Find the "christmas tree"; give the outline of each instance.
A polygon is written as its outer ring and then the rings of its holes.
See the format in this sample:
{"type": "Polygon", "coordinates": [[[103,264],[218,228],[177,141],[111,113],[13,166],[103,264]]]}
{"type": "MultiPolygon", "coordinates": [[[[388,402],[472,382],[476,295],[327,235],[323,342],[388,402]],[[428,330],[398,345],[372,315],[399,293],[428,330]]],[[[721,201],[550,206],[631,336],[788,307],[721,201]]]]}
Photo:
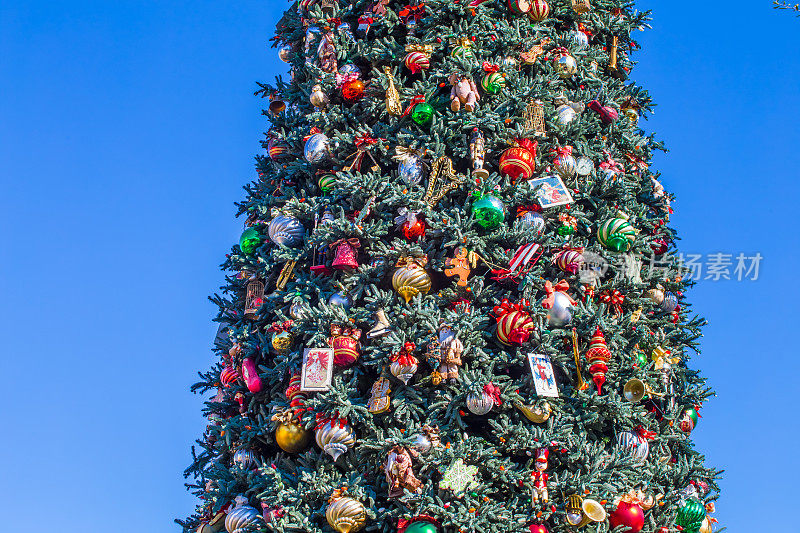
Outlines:
{"type": "Polygon", "coordinates": [[[186,531],[408,532],[415,533],[530,531],[711,532],[719,471],[706,466],[690,440],[702,403],[712,394],[703,377],[688,367],[705,321],[692,315],[683,295],[690,283],[676,258],[676,234],[668,225],[671,199],[649,161],[664,145],[639,127],[654,105],[647,91],[629,80],[638,46],[631,33],[646,28],[651,15],[626,0],[429,0],[416,5],[394,0],[302,0],[282,16],[273,39],[290,76],[260,86],[271,125],[263,142],[268,155],[257,158],[258,179],[246,186],[246,198],[237,206],[247,228],[224,262],[226,284],[212,300],[219,305],[218,364],[202,375],[194,390],[214,396],[206,403],[207,431],[197,442],[187,476],[201,501],[194,516],[178,521],[186,531]]]}

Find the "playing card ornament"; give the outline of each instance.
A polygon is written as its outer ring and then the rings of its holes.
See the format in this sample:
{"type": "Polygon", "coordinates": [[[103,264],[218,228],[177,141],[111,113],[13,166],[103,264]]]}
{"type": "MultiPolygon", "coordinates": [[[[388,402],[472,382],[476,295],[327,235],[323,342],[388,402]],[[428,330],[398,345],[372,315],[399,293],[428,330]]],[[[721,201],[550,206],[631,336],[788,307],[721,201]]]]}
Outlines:
{"type": "Polygon", "coordinates": [[[354,446],[356,440],[354,432],[351,426],[343,419],[333,419],[323,418],[318,422],[315,432],[316,444],[336,461],[339,456],[354,446]]]}
{"type": "Polygon", "coordinates": [[[248,500],[244,496],[240,495],[234,499],[235,507],[228,511],[225,521],[225,528],[228,533],[243,533],[246,527],[256,522],[260,515],[256,509],[248,505],[248,500]]]}
{"type": "Polygon", "coordinates": [[[589,371],[593,377],[593,381],[597,388],[598,395],[602,395],[602,387],[606,380],[606,374],[608,370],[607,364],[611,357],[611,354],[607,347],[604,336],[598,326],[595,332],[591,339],[589,347],[586,353],[586,360],[590,363],[589,371]]]}
{"type": "Polygon", "coordinates": [[[534,466],[534,470],[531,474],[533,487],[532,494],[532,501],[534,504],[539,503],[546,503],[549,501],[548,484],[549,474],[544,471],[548,468],[549,449],[545,448],[537,448],[536,453],[534,466]]]}
{"type": "Polygon", "coordinates": [[[360,531],[365,525],[367,516],[365,506],[360,502],[345,495],[347,489],[344,487],[340,489],[334,490],[329,500],[325,515],[328,523],[337,533],[354,533],[360,531]]]}
{"type": "Polygon", "coordinates": [[[353,364],[357,360],[360,355],[359,348],[359,340],[361,336],[361,330],[357,328],[341,326],[337,324],[333,324],[330,328],[331,335],[328,339],[328,344],[334,351],[334,364],[341,367],[347,367],[353,364]]]}
{"type": "Polygon", "coordinates": [[[422,483],[415,475],[413,471],[413,463],[412,458],[418,457],[418,452],[412,448],[407,448],[400,446],[395,446],[389,451],[384,468],[386,479],[389,486],[388,497],[393,498],[402,496],[406,490],[413,493],[417,494],[422,491],[422,483]]]}
{"type": "Polygon", "coordinates": [[[412,354],[416,348],[415,343],[406,342],[398,353],[393,354],[390,358],[391,363],[390,370],[392,374],[406,385],[412,379],[418,368],[418,359],[412,354]]]}
{"type": "Polygon", "coordinates": [[[432,286],[432,280],[430,276],[424,268],[427,264],[427,256],[416,257],[404,256],[397,261],[395,270],[392,279],[392,284],[394,288],[404,299],[408,303],[413,298],[419,295],[423,295],[428,293],[432,286]]]}
{"type": "Polygon", "coordinates": [[[499,341],[506,345],[521,345],[528,341],[531,333],[534,328],[534,323],[526,309],[529,303],[524,299],[513,305],[509,300],[504,299],[499,306],[495,306],[492,313],[497,322],[497,330],[496,334],[499,341]]]}
{"type": "Polygon", "coordinates": [[[548,310],[547,319],[549,325],[555,327],[566,327],[571,323],[573,307],[577,302],[569,296],[566,291],[569,290],[569,285],[564,279],[554,285],[548,279],[544,285],[546,296],[542,303],[542,307],[548,310]]]}

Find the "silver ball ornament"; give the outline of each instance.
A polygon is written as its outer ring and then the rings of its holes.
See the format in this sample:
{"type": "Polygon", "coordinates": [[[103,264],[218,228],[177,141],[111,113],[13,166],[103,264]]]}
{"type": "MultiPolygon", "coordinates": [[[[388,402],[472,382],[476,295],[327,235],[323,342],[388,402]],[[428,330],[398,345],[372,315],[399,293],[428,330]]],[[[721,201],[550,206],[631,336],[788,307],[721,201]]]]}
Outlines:
{"type": "Polygon", "coordinates": [[[519,225],[525,228],[530,228],[534,230],[537,235],[541,235],[545,228],[546,224],[544,217],[540,213],[533,211],[527,211],[518,218],[519,225]]]}
{"type": "Polygon", "coordinates": [[[225,521],[225,528],[228,533],[242,533],[247,526],[257,521],[260,517],[260,513],[254,508],[247,504],[247,499],[242,496],[235,497],[236,506],[228,512],[225,521]]]}
{"type": "Polygon", "coordinates": [[[421,158],[417,156],[409,156],[401,161],[398,166],[398,174],[405,184],[410,187],[420,182],[423,178],[424,168],[421,158]]]}
{"type": "Polygon", "coordinates": [[[574,31],[570,33],[573,43],[576,49],[585,49],[589,44],[589,40],[587,34],[581,31],[574,31]]]}
{"type": "Polygon", "coordinates": [[[276,244],[291,247],[296,247],[302,244],[305,230],[302,224],[297,218],[284,215],[277,215],[270,223],[268,227],[268,234],[270,239],[276,244]]]}
{"type": "Polygon", "coordinates": [[[280,47],[278,54],[280,59],[288,64],[291,60],[293,52],[293,48],[291,44],[287,44],[280,47]]]}
{"type": "Polygon", "coordinates": [[[574,157],[568,153],[557,157],[554,163],[556,173],[564,180],[571,180],[577,176],[577,163],[574,157]]]}
{"type": "Polygon", "coordinates": [[[307,162],[311,164],[318,164],[327,161],[330,157],[330,140],[324,133],[317,133],[310,136],[306,142],[304,148],[304,157],[307,162]]]}
{"type": "Polygon", "coordinates": [[[303,303],[299,301],[295,301],[290,305],[289,312],[290,317],[296,320],[304,319],[309,316],[308,310],[303,303]]]}
{"type": "Polygon", "coordinates": [[[480,416],[489,413],[494,405],[494,401],[491,396],[483,392],[471,392],[466,399],[466,404],[469,411],[474,414],[480,416]]]}
{"type": "Polygon", "coordinates": [[[253,451],[243,449],[239,449],[234,453],[233,460],[234,465],[238,465],[241,469],[245,470],[249,470],[257,466],[257,462],[256,457],[253,451]]]}
{"type": "Polygon", "coordinates": [[[352,305],[352,300],[348,294],[339,291],[331,295],[328,299],[328,304],[334,306],[338,306],[344,308],[345,310],[349,309],[352,305]]]}
{"type": "Polygon", "coordinates": [[[415,438],[414,444],[413,445],[415,449],[424,455],[428,453],[432,449],[432,444],[428,436],[423,433],[418,433],[415,438]]]}
{"type": "Polygon", "coordinates": [[[660,308],[662,312],[666,313],[670,313],[674,312],[678,305],[678,301],[676,295],[670,292],[665,292],[662,300],[660,304],[660,308]]]}
{"type": "Polygon", "coordinates": [[[568,296],[562,292],[554,292],[554,299],[552,307],[547,310],[547,320],[549,325],[555,327],[565,327],[571,323],[572,317],[573,306],[568,296]]]}
{"type": "Polygon", "coordinates": [[[556,68],[558,75],[562,78],[569,78],[577,72],[577,61],[573,56],[568,54],[564,54],[556,60],[556,68]]]}
{"type": "Polygon", "coordinates": [[[643,463],[646,459],[649,453],[649,445],[647,439],[632,431],[623,431],[618,436],[617,441],[617,445],[621,452],[632,455],[638,462],[643,463]]]}

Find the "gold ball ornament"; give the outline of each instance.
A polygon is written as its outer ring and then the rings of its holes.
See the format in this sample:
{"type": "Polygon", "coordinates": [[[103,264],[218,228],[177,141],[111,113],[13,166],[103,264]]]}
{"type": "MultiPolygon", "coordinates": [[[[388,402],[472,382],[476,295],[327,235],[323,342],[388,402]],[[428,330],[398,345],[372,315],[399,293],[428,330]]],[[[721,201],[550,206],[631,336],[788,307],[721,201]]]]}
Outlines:
{"type": "Polygon", "coordinates": [[[309,446],[311,439],[311,432],[292,420],[291,422],[281,422],[276,430],[275,439],[280,448],[290,454],[297,454],[304,450],[309,446]]]}
{"type": "Polygon", "coordinates": [[[365,506],[360,502],[352,498],[341,495],[346,491],[342,490],[336,490],[331,497],[325,514],[327,522],[333,529],[339,533],[354,533],[359,531],[364,528],[367,516],[365,506]]]}
{"type": "Polygon", "coordinates": [[[392,286],[404,299],[407,303],[413,298],[419,295],[423,295],[428,293],[432,286],[432,279],[422,265],[415,261],[410,261],[396,269],[392,278],[392,286]]]}

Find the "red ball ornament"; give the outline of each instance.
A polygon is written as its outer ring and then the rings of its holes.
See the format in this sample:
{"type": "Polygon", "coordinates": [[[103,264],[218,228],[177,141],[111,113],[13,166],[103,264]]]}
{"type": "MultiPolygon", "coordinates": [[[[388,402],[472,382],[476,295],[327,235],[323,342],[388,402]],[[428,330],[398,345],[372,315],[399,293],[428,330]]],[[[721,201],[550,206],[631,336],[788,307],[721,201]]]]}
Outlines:
{"type": "Polygon", "coordinates": [[[536,141],[531,141],[527,139],[518,139],[515,146],[508,149],[501,156],[499,162],[500,174],[510,177],[514,181],[531,179],[536,168],[536,151],[537,145],[536,141]]]}
{"type": "Polygon", "coordinates": [[[529,529],[530,533],[549,533],[549,531],[545,525],[541,524],[530,524],[529,529]]]}
{"type": "Polygon", "coordinates": [[[412,225],[407,221],[402,224],[401,230],[404,237],[408,240],[414,242],[420,237],[424,236],[426,228],[425,222],[418,217],[412,225]]]}
{"type": "Polygon", "coordinates": [[[344,99],[349,102],[354,102],[363,97],[365,87],[363,81],[359,79],[351,79],[342,84],[341,91],[344,99]]]}
{"type": "Polygon", "coordinates": [[[629,529],[621,530],[625,533],[638,533],[644,528],[644,513],[642,509],[639,505],[622,501],[618,505],[616,510],[608,516],[609,527],[610,531],[619,526],[624,526],[629,529]]]}

